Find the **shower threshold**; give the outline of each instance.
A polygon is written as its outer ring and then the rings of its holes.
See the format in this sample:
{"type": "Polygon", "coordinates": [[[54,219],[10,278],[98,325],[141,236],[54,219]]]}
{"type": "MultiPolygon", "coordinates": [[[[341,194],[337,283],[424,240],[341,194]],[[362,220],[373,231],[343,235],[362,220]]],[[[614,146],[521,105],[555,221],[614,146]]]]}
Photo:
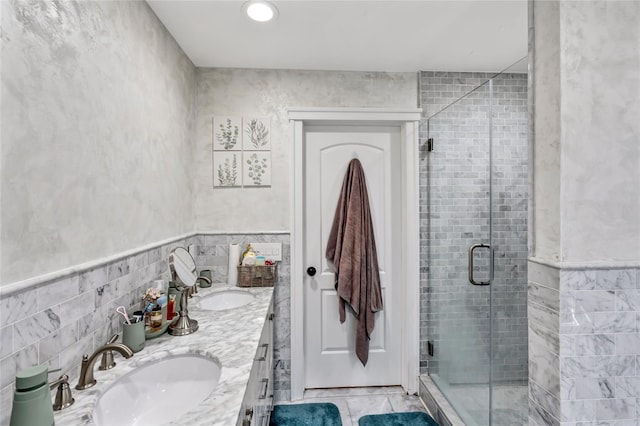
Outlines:
{"type": "MultiPolygon", "coordinates": [[[[488,387],[474,384],[449,386],[444,390],[449,396],[459,402],[456,411],[430,376],[426,375],[420,375],[420,396],[441,426],[487,426],[488,413],[487,400],[488,387]]],[[[528,388],[526,382],[494,385],[494,406],[492,418],[492,426],[511,426],[528,424],[528,388]]]]}

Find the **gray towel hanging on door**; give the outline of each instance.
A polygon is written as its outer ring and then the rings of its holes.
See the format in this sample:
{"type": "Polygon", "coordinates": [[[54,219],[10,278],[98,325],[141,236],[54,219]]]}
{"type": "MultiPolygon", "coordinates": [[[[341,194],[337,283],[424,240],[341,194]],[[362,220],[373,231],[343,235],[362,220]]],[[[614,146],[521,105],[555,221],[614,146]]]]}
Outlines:
{"type": "Polygon", "coordinates": [[[375,326],[375,313],[383,309],[378,262],[372,221],[364,171],[359,159],[353,159],[349,164],[343,183],[326,249],[326,258],[334,264],[336,289],[339,297],[339,314],[341,323],[345,321],[345,303],[349,304],[356,316],[356,354],[365,367],[368,360],[370,338],[375,326]]]}

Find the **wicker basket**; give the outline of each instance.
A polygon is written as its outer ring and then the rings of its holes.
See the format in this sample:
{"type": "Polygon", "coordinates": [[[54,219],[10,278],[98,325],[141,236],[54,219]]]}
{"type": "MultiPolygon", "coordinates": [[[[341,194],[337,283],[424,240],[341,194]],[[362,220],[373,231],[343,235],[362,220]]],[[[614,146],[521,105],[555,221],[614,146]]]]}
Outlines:
{"type": "Polygon", "coordinates": [[[238,281],[237,285],[240,287],[273,287],[277,278],[277,263],[273,265],[259,266],[238,266],[238,281]]]}

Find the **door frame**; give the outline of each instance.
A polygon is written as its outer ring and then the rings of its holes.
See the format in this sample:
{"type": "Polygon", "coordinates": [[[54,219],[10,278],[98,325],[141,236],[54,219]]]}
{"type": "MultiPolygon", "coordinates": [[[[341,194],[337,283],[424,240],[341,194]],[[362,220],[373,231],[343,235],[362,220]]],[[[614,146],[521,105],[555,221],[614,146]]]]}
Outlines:
{"type": "Polygon", "coordinates": [[[400,267],[403,290],[401,294],[403,314],[401,324],[402,328],[401,361],[403,366],[401,384],[408,393],[418,392],[419,368],[419,324],[420,320],[419,263],[420,244],[419,235],[419,126],[422,109],[407,109],[357,108],[290,108],[288,112],[290,127],[290,174],[291,268],[290,308],[291,324],[291,401],[302,400],[305,387],[304,368],[305,364],[304,345],[304,227],[304,125],[322,125],[349,124],[365,126],[396,125],[400,127],[401,149],[402,223],[402,261],[400,267]]]}

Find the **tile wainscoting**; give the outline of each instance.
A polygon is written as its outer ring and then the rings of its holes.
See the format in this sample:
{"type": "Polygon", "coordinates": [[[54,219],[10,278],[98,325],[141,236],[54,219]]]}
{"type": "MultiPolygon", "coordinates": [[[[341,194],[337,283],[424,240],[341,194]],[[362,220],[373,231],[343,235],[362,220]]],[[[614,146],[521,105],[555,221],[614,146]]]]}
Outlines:
{"type": "Polygon", "coordinates": [[[604,425],[636,424],[640,416],[640,370],[638,364],[640,357],[640,268],[559,268],[529,261],[529,349],[530,423],[537,425],[574,425],[578,422],[591,422],[604,425]]]}
{"type": "Polygon", "coordinates": [[[77,378],[82,354],[91,353],[106,342],[110,336],[121,331],[120,316],[114,312],[116,307],[122,305],[129,310],[139,306],[144,291],[154,279],[169,280],[168,255],[174,247],[194,245],[195,259],[199,269],[211,268],[215,282],[226,282],[229,243],[266,242],[281,242],[283,246],[283,259],[278,268],[278,280],[275,291],[276,303],[276,344],[274,350],[276,373],[275,391],[280,399],[288,399],[290,394],[289,292],[290,246],[288,233],[211,234],[200,233],[171,240],[110,259],[117,259],[71,269],[65,274],[49,280],[33,281],[33,285],[14,291],[4,291],[0,297],[0,423],[8,425],[16,372],[26,367],[38,364],[46,364],[53,368],[60,367],[73,381],[77,378]]]}

